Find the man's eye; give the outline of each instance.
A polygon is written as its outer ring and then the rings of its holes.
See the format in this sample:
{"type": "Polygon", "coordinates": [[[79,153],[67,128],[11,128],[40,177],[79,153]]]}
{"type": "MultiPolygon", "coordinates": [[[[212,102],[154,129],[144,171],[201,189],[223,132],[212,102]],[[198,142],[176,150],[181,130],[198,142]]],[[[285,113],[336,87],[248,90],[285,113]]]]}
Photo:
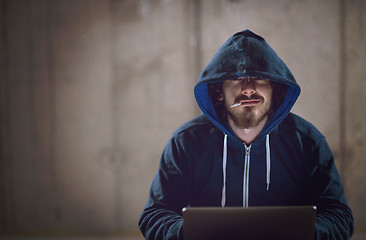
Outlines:
{"type": "Polygon", "coordinates": [[[256,79],[255,82],[259,84],[265,84],[269,83],[269,80],[267,79],[256,79]]]}
{"type": "Polygon", "coordinates": [[[229,82],[233,85],[242,84],[242,80],[232,80],[229,82]]]}

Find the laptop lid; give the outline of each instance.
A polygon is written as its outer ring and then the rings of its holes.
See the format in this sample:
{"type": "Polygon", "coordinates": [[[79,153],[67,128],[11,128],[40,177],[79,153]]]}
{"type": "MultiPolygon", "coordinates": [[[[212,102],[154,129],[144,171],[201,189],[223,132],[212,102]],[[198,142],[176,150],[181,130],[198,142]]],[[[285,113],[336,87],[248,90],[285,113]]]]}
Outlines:
{"type": "Polygon", "coordinates": [[[238,239],[253,240],[270,240],[274,239],[289,240],[309,240],[314,238],[314,234],[316,214],[316,206],[280,206],[278,207],[250,207],[246,208],[238,207],[191,207],[182,209],[184,221],[183,224],[184,240],[203,240],[207,239],[214,240],[234,240],[238,239]]]}

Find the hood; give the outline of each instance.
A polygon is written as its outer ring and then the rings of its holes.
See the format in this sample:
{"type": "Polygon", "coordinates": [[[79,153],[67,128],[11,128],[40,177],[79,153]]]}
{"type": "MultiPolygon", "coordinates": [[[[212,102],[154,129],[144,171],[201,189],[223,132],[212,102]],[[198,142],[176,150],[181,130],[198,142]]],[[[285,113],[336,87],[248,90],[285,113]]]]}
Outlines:
{"type": "Polygon", "coordinates": [[[259,137],[270,133],[273,128],[276,127],[289,112],[296,101],[300,93],[300,88],[291,72],[286,65],[266,42],[261,36],[257,35],[249,30],[245,30],[237,33],[230,37],[218,51],[201,74],[194,90],[196,100],[203,113],[217,126],[226,134],[230,136],[235,136],[234,132],[226,122],[221,121],[216,113],[213,103],[208,93],[208,87],[209,83],[219,82],[225,80],[236,79],[240,77],[252,77],[265,78],[288,86],[288,90],[283,102],[271,115],[263,129],[259,137]]]}

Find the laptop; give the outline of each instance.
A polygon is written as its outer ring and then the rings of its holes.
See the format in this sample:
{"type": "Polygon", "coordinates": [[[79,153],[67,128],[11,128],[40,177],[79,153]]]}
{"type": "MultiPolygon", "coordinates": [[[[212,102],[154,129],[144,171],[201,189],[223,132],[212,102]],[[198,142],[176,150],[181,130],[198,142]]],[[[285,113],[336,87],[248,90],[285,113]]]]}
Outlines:
{"type": "Polygon", "coordinates": [[[279,206],[277,207],[250,207],[246,208],[238,207],[187,207],[182,210],[184,222],[183,223],[184,240],[203,240],[207,239],[214,240],[235,240],[239,239],[252,240],[312,240],[314,236],[316,213],[316,206],[279,206]]]}

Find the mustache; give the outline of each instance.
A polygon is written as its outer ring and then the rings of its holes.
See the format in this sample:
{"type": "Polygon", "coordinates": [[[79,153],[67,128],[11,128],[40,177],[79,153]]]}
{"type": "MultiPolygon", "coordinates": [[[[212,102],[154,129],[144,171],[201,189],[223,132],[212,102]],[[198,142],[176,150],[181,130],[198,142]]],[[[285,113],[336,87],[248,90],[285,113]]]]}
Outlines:
{"type": "Polygon", "coordinates": [[[257,94],[254,94],[249,97],[245,95],[243,95],[235,99],[235,103],[236,102],[251,100],[261,100],[261,101],[265,99],[261,96],[257,94]]]}

